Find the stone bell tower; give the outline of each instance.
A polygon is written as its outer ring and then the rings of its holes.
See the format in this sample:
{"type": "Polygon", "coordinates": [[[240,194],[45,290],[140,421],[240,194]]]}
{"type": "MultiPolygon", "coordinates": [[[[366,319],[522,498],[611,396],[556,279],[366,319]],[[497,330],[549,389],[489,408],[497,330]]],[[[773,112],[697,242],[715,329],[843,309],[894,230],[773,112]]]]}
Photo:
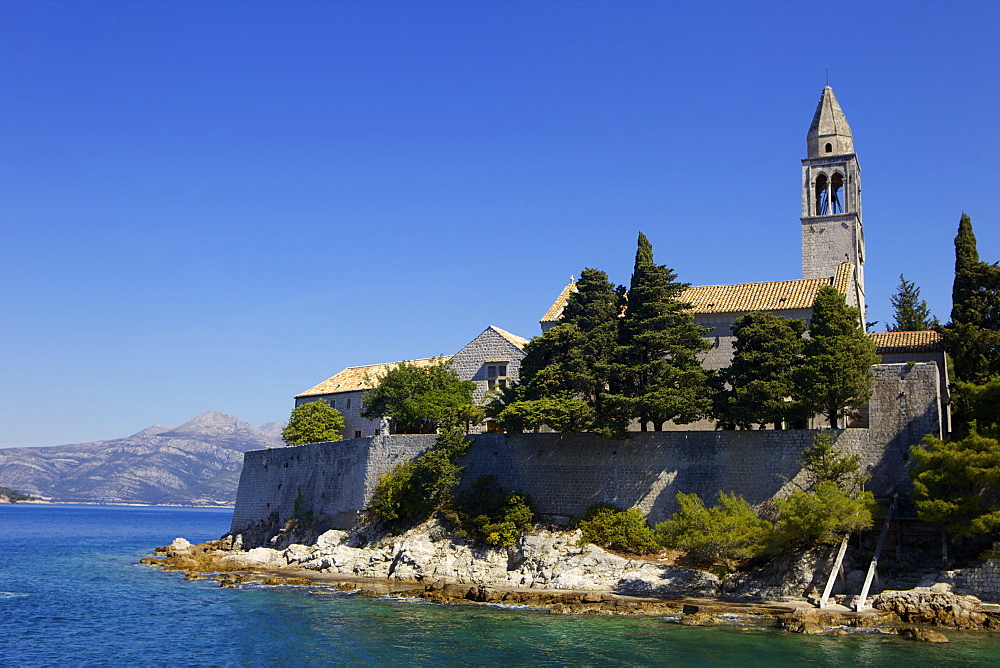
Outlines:
{"type": "Polygon", "coordinates": [[[848,304],[860,307],[863,318],[865,303],[864,274],[865,249],[862,219],[860,167],[855,153],[853,136],[844,114],[831,88],[827,86],[823,90],[807,135],[807,157],[802,160],[802,262],[803,278],[829,278],[837,275],[838,267],[846,261],[854,265],[854,283],[847,295],[848,304]]]}

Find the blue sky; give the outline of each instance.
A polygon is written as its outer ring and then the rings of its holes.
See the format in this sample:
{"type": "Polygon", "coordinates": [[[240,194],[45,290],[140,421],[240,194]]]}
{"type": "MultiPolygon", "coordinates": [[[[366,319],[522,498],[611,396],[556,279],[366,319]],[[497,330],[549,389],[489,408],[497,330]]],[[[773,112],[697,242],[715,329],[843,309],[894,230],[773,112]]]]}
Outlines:
{"type": "Polygon", "coordinates": [[[948,319],[954,236],[961,211],[971,214],[983,260],[1000,260],[998,130],[1000,4],[993,2],[182,2],[59,2],[8,0],[0,5],[0,306],[0,447],[48,445],[121,437],[153,424],[179,424],[208,409],[227,412],[257,424],[288,417],[293,396],[346,366],[453,353],[491,323],[527,337],[570,276],[592,266],[627,284],[638,230],[650,236],[657,258],[693,285],[800,278],[800,166],[807,129],[827,75],[851,124],[863,173],[869,319],[886,323],[900,272],[920,286],[935,315],[948,319]]]}

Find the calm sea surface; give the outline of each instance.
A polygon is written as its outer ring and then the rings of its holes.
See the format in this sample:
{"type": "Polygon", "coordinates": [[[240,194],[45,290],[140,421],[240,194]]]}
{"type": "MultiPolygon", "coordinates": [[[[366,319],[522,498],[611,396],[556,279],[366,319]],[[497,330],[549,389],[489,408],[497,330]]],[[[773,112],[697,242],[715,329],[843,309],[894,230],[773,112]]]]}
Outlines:
{"type": "Polygon", "coordinates": [[[924,645],[874,633],[837,638],[804,637],[755,628],[747,624],[724,628],[687,628],[662,619],[555,616],[532,610],[479,605],[441,606],[408,600],[372,599],[342,593],[316,594],[314,588],[221,589],[212,581],[184,581],[181,576],[136,564],[154,548],[182,535],[193,542],[217,538],[227,531],[231,516],[229,510],[4,504],[0,506],[0,666],[65,666],[176,665],[195,666],[364,664],[387,665],[565,665],[646,664],[771,666],[782,665],[985,665],[1000,662],[1000,636],[947,632],[954,642],[943,646],[924,645]]]}

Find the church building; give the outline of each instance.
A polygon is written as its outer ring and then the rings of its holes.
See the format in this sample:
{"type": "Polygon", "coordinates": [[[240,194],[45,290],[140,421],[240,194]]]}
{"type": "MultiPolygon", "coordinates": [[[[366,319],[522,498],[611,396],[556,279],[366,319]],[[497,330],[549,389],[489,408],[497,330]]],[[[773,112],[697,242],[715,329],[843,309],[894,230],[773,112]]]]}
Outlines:
{"type": "MultiPolygon", "coordinates": [[[[865,248],[862,208],[860,169],[851,129],[831,87],[827,86],[823,90],[807,134],[806,157],[802,159],[801,216],[802,279],[726,285],[690,286],[677,299],[691,304],[695,322],[711,330],[707,335],[713,346],[703,357],[704,367],[712,369],[726,368],[732,360],[734,338],[732,327],[738,318],[755,311],[769,312],[782,317],[811,321],[813,301],[821,287],[832,286],[845,296],[847,304],[859,309],[864,328],[866,297],[864,280],[865,248]]],[[[937,332],[887,332],[870,334],[884,362],[935,362],[938,366],[942,392],[946,392],[947,380],[944,358],[937,332]]],[[[543,333],[558,323],[570,294],[577,289],[571,282],[564,289],[539,322],[543,333]]],[[[713,428],[715,423],[706,422],[672,427],[678,429],[713,428]]],[[[942,404],[943,413],[947,414],[947,397],[942,404]]]]}

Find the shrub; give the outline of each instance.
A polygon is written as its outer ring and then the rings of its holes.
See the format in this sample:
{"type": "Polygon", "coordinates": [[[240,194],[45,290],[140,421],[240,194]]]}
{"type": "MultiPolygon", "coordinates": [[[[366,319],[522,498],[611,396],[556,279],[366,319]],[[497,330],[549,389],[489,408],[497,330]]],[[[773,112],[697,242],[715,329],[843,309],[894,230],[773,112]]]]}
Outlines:
{"type": "Polygon", "coordinates": [[[642,511],[636,508],[625,510],[606,504],[598,504],[587,509],[577,523],[582,532],[582,541],[633,554],[645,554],[657,551],[660,546],[642,511]]]}
{"type": "Polygon", "coordinates": [[[471,489],[458,500],[457,514],[460,525],[470,530],[474,537],[485,544],[497,547],[506,547],[515,543],[524,532],[532,527],[535,514],[534,503],[529,495],[513,492],[505,493],[500,489],[496,476],[481,476],[473,484],[471,489]]]}
{"type": "Polygon", "coordinates": [[[656,526],[656,535],[665,546],[683,550],[696,560],[733,567],[736,563],[762,555],[769,547],[773,534],[770,523],[760,518],[750,505],[740,496],[720,493],[718,498],[719,504],[708,509],[696,494],[677,493],[676,497],[679,509],[670,519],[656,526]]]}
{"type": "Polygon", "coordinates": [[[780,541],[787,544],[808,544],[817,542],[832,544],[839,542],[845,534],[857,530],[866,529],[872,526],[872,511],[875,506],[874,498],[871,492],[859,493],[856,499],[838,489],[837,484],[829,479],[816,483],[814,492],[797,492],[786,498],[774,500],[774,506],[778,513],[778,536],[780,541]]]}
{"type": "Polygon", "coordinates": [[[454,462],[468,450],[469,441],[460,427],[449,427],[439,436],[434,447],[412,461],[401,463],[379,478],[375,488],[370,508],[381,520],[388,522],[393,530],[398,530],[406,523],[423,521],[450,499],[453,491],[460,481],[462,468],[454,462]]]}

